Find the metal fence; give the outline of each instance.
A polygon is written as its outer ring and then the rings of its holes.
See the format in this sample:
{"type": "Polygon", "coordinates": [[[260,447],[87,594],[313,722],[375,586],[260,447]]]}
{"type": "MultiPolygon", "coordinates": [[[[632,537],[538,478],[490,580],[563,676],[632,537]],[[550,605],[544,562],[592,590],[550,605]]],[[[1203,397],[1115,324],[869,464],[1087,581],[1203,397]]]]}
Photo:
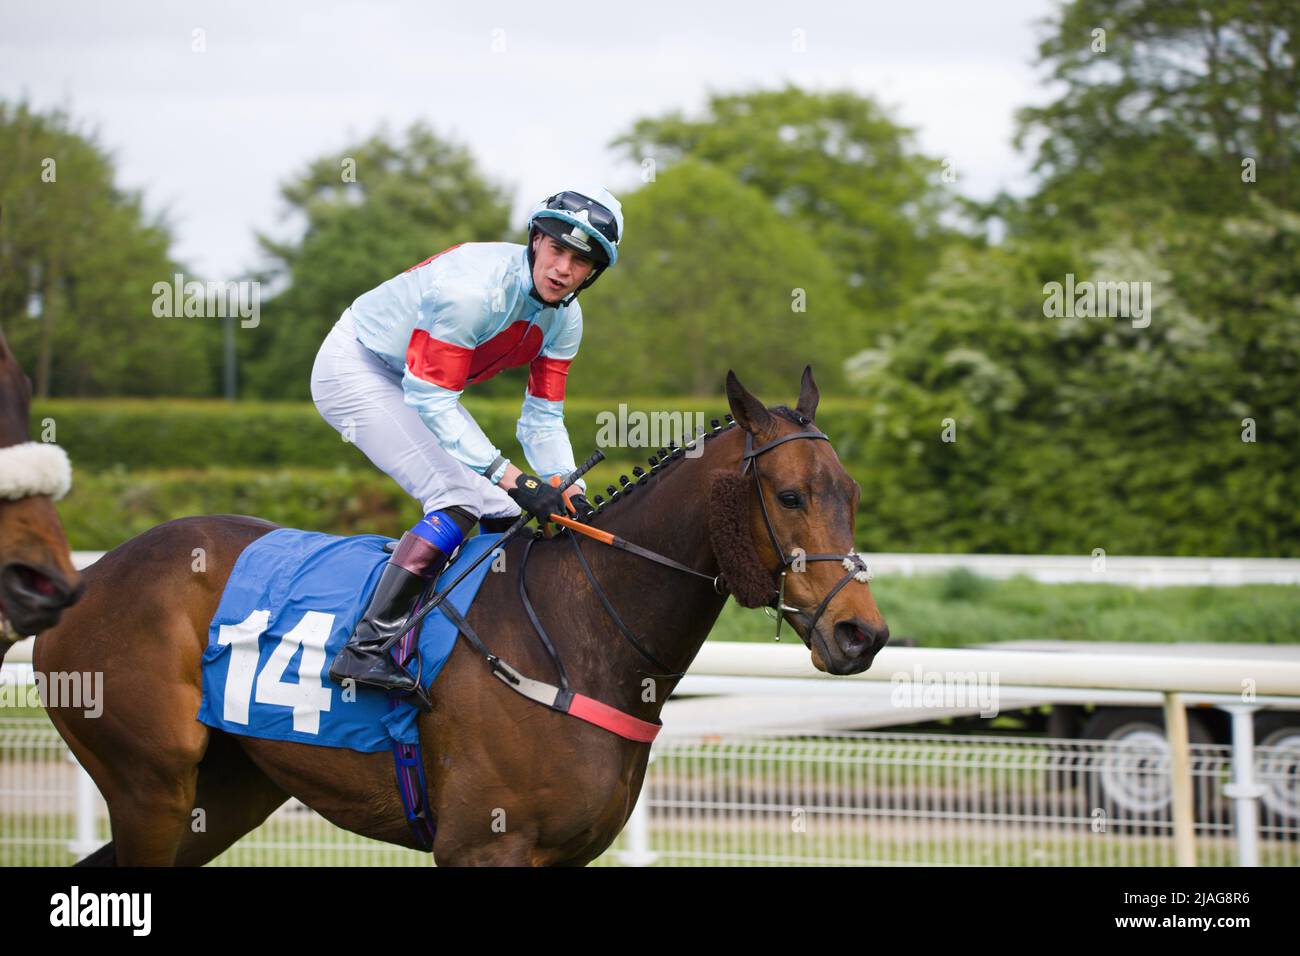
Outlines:
{"type": "MultiPolygon", "coordinates": [[[[867,865],[1160,866],[1174,863],[1170,762],[1167,749],[1100,742],[1028,737],[861,732],[790,738],[770,735],[676,740],[656,750],[639,809],[644,815],[643,838],[631,826],[620,840],[639,861],[676,865],[867,865]]],[[[1232,803],[1222,792],[1231,775],[1231,747],[1199,744],[1191,748],[1197,864],[1232,865],[1237,852],[1232,803]]],[[[1281,748],[1257,748],[1257,775],[1266,792],[1259,836],[1261,864],[1294,865],[1299,862],[1300,808],[1296,803],[1297,752],[1281,748]]]]}
{"type": "MultiPolygon", "coordinates": [[[[602,865],[865,865],[1160,866],[1174,863],[1169,755],[1158,747],[1030,737],[859,732],[790,737],[773,734],[664,739],[656,745],[637,811],[616,844],[597,862],[602,865]]],[[[0,865],[66,865],[110,839],[103,801],[46,718],[0,718],[0,865]]],[[[216,861],[217,865],[428,865],[431,858],[339,830],[294,800],[216,861]]],[[[1255,769],[1264,794],[1260,800],[1259,859],[1264,866],[1300,864],[1300,754],[1295,749],[1257,747],[1255,769]]],[[[1191,749],[1197,864],[1209,866],[1235,863],[1234,803],[1223,794],[1231,772],[1231,747],[1195,744],[1191,749]]]]}

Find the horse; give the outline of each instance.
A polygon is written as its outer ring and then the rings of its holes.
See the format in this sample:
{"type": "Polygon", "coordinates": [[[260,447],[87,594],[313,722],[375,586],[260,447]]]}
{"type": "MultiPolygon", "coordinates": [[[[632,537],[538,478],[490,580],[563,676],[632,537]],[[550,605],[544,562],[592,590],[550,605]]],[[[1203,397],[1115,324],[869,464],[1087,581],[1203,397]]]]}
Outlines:
{"type": "Polygon", "coordinates": [[[28,422],[32,386],[0,331],[0,664],[13,643],[54,626],[64,609],[77,601],[82,591],[81,577],[73,565],[68,543],[53,502],[70,487],[70,467],[65,453],[54,444],[30,441],[28,422]]]}
{"type": "MultiPolygon", "coordinates": [[[[490,572],[464,620],[498,656],[532,679],[550,678],[560,660],[574,689],[646,722],[654,722],[731,595],[747,606],[775,605],[808,645],[815,668],[840,675],[864,671],[888,638],[888,628],[871,595],[865,564],[850,564],[859,491],[813,420],[819,394],[809,366],[804,372],[797,406],[767,408],[729,371],[726,384],[730,423],[662,455],[587,518],[590,526],[668,560],[656,561],[561,531],[512,540],[503,548],[505,573],[490,572]],[[533,611],[549,633],[557,656],[546,653],[518,596],[524,575],[533,611]],[[798,560],[796,544],[838,552],[798,560]]],[[[201,697],[200,662],[223,588],[241,551],[276,525],[247,516],[205,516],[170,520],[122,544],[86,570],[87,594],[35,647],[36,668],[103,671],[103,720],[66,706],[49,709],[53,722],[108,801],[112,840],[77,865],[200,865],[215,858],[292,796],[338,826],[374,839],[415,848],[394,782],[391,756],[226,734],[196,721],[201,697]],[[205,555],[205,570],[193,570],[196,548],[205,555]],[[206,826],[190,826],[200,809],[206,826]]],[[[437,865],[584,865],[599,856],[620,833],[639,796],[651,747],[540,705],[498,680],[466,640],[458,640],[430,694],[433,708],[417,718],[435,833],[432,851],[437,865]]]]}

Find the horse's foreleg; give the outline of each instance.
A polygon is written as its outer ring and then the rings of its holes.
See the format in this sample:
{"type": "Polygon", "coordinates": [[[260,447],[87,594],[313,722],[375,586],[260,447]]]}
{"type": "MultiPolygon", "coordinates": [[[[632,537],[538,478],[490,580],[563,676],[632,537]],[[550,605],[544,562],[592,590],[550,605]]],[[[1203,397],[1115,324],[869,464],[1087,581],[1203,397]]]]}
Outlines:
{"type": "Polygon", "coordinates": [[[209,729],[192,718],[198,707],[197,690],[188,688],[170,694],[156,693],[152,701],[156,722],[149,737],[138,731],[134,737],[115,730],[107,721],[84,721],[99,735],[97,753],[112,752],[117,759],[96,768],[101,776],[96,777],[109,809],[115,857],[118,866],[173,866],[182,840],[198,818],[192,816],[200,769],[209,741],[209,729]]]}
{"type": "Polygon", "coordinates": [[[232,738],[214,731],[208,749],[200,766],[191,818],[176,856],[177,866],[201,866],[211,861],[244,836],[262,824],[271,813],[288,799],[288,795],[262,772],[232,738]]]}
{"type": "MultiPolygon", "coordinates": [[[[95,854],[85,862],[114,865],[173,865],[178,846],[189,825],[201,759],[207,744],[207,728],[190,718],[182,731],[169,733],[166,719],[158,715],[148,737],[143,730],[130,736],[132,728],[113,725],[105,719],[91,719],[75,709],[49,707],[49,715],[81,764],[91,776],[107,803],[113,837],[112,850],[95,854]]],[[[197,711],[197,703],[178,704],[182,711],[197,711]]],[[[154,714],[162,714],[162,708],[155,707],[154,714]]]]}
{"type": "Polygon", "coordinates": [[[178,849],[190,822],[198,774],[197,765],[186,770],[178,768],[174,774],[166,778],[151,774],[123,782],[108,799],[116,865],[121,866],[174,866],[178,849]]]}

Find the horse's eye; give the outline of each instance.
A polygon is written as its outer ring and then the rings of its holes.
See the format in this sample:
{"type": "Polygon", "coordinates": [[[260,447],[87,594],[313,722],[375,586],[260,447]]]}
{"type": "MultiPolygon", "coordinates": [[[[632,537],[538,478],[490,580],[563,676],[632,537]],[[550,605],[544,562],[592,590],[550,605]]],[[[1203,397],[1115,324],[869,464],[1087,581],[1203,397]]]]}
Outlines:
{"type": "Polygon", "coordinates": [[[778,497],[781,503],[784,507],[792,509],[799,508],[802,504],[802,497],[797,492],[787,491],[779,493],[778,497]]]}

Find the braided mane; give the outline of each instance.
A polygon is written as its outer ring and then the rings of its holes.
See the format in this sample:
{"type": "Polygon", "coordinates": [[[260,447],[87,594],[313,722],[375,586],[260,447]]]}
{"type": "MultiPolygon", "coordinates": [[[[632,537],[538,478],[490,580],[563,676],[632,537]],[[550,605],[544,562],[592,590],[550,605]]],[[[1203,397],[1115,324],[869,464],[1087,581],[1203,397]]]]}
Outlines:
{"type": "MultiPolygon", "coordinates": [[[[732,415],[726,414],[724,423],[715,418],[711,420],[712,431],[701,428],[700,433],[682,447],[672,443],[659,449],[648,458],[649,471],[639,466],[633,468],[632,477],[625,474],[619,476],[619,486],[607,485],[608,500],[598,493],[590,499],[598,514],[602,514],[618,502],[629,497],[637,489],[647,484],[685,455],[686,450],[695,448],[696,442],[702,442],[729,431],[737,425],[732,415]]],[[[798,412],[785,405],[772,406],[768,411],[787,419],[795,424],[803,424],[807,419],[798,412]]]]}

